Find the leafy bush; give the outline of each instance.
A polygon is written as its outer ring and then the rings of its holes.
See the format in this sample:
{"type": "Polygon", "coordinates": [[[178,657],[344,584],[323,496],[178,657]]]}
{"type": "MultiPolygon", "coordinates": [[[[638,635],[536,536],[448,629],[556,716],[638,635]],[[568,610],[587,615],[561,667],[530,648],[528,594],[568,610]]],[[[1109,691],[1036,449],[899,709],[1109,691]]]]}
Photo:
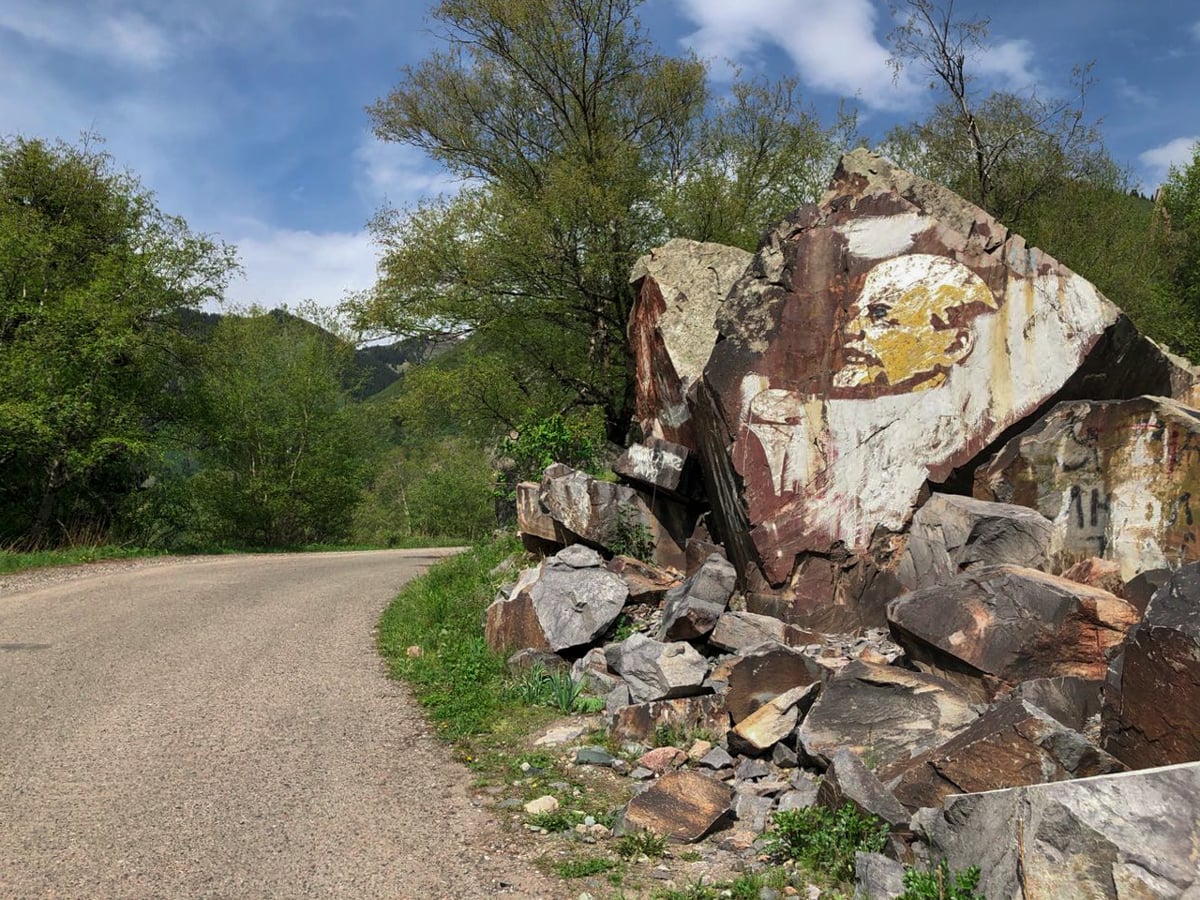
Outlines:
{"type": "Polygon", "coordinates": [[[975,865],[961,872],[951,872],[947,862],[943,858],[934,869],[928,871],[910,868],[905,872],[903,883],[905,890],[898,900],[985,900],[982,895],[977,895],[974,890],[978,885],[980,870],[975,865]]]}
{"type": "Polygon", "coordinates": [[[561,414],[555,414],[548,417],[527,417],[501,444],[500,452],[511,460],[511,469],[505,473],[504,493],[507,499],[515,499],[515,485],[522,481],[538,481],[546,467],[556,462],[586,471],[593,471],[602,439],[602,428],[594,416],[569,418],[561,414]]]}
{"type": "Polygon", "coordinates": [[[599,700],[602,709],[604,701],[599,698],[584,697],[583,692],[584,682],[573,679],[568,671],[550,672],[539,662],[523,675],[514,680],[510,692],[515,698],[528,705],[543,705],[552,707],[566,713],[575,712],[596,712],[595,704],[589,701],[599,700]]]}
{"type": "Polygon", "coordinates": [[[816,875],[825,877],[836,883],[853,881],[856,852],[880,852],[885,845],[889,830],[887,824],[872,816],[862,814],[850,803],[833,812],[821,806],[778,812],[773,816],[773,830],[767,835],[767,852],[777,860],[794,860],[816,875]]]}

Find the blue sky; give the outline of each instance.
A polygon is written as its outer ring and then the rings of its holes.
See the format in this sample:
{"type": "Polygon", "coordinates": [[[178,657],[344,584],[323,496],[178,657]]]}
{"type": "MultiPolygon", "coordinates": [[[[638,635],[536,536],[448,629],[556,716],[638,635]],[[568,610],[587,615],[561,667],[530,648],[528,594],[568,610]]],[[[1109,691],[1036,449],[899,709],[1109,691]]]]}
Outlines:
{"type": "MultiPolygon", "coordinates": [[[[331,306],[348,290],[367,288],[374,278],[375,254],[364,224],[384,200],[403,205],[452,186],[442,173],[417,152],[374,140],[363,108],[396,83],[401,65],[417,63],[436,43],[424,2],[242,0],[6,0],[0,6],[0,134],[76,139],[85,130],[105,136],[110,152],[156,193],[161,208],[237,245],[246,273],[228,292],[233,303],[293,304],[310,298],[331,306]]],[[[1187,159],[1200,133],[1200,7],[1192,0],[1044,0],[1036,5],[958,0],[958,11],[991,16],[990,48],[975,65],[983,87],[1039,84],[1042,91],[1065,90],[1072,65],[1096,60],[1088,111],[1101,119],[1107,147],[1150,191],[1172,163],[1187,159]]],[[[799,76],[807,99],[830,121],[842,96],[856,100],[861,132],[878,140],[891,124],[918,118],[933,98],[919,77],[892,82],[885,37],[893,23],[883,0],[647,0],[639,16],[664,52],[692,50],[709,59],[718,91],[732,61],[746,71],[799,76]]]]}

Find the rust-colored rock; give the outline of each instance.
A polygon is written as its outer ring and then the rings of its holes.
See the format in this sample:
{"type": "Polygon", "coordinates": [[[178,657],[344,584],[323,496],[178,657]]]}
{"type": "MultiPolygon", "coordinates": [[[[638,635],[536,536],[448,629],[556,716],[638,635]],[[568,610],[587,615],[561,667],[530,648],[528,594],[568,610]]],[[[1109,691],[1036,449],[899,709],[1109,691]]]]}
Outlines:
{"type": "Polygon", "coordinates": [[[648,742],[660,728],[683,734],[702,732],[716,739],[725,734],[729,727],[728,715],[720,698],[710,695],[703,695],[628,705],[616,710],[609,719],[609,733],[615,740],[648,742]]]}
{"type": "Polygon", "coordinates": [[[827,765],[837,750],[844,748],[858,756],[872,769],[909,757],[942,743],[969,725],[977,717],[968,696],[949,682],[933,676],[889,666],[878,666],[856,661],[850,663],[826,683],[819,697],[804,719],[797,733],[801,747],[810,758],[827,765]]]}
{"type": "Polygon", "coordinates": [[[620,577],[629,589],[629,603],[657,605],[668,591],[680,584],[682,580],[676,573],[628,556],[617,556],[604,565],[607,569],[620,577]]]}
{"type": "Polygon", "coordinates": [[[1105,694],[1103,716],[1106,749],[1133,768],[1143,768],[1200,760],[1200,563],[1193,563],[1174,573],[1169,582],[1155,593],[1147,609],[1142,623],[1130,636],[1115,667],[1115,682],[1105,694]]]}
{"type": "Polygon", "coordinates": [[[822,679],[823,669],[812,658],[802,651],[780,646],[759,646],[725,666],[725,677],[728,685],[724,695],[726,707],[735,723],[740,722],[777,697],[799,686],[809,685],[822,679]]]}
{"type": "Polygon", "coordinates": [[[912,759],[899,761],[882,769],[878,774],[902,803],[912,809],[939,805],[951,794],[979,792],[1115,773],[1127,769],[1121,762],[1030,703],[1013,698],[987,711],[971,726],[947,742],[912,759]]]}
{"type": "Polygon", "coordinates": [[[1085,388],[1094,396],[1123,396],[1151,381],[1170,391],[1170,367],[1144,367],[1131,348],[1163,358],[1094,287],[960,198],[861,149],[843,157],[830,191],[819,205],[803,207],[767,233],[752,264],[717,311],[718,339],[693,401],[695,428],[719,531],[747,589],[750,608],[833,631],[882,622],[884,605],[895,593],[895,566],[900,548],[891,538],[903,531],[928,482],[940,483],[1049,401],[1085,388]],[[1096,364],[1124,359],[1120,380],[1109,379],[1096,364]]]}
{"type": "Polygon", "coordinates": [[[692,771],[685,770],[666,773],[641,794],[630,801],[623,814],[623,826],[626,831],[646,830],[665,836],[672,840],[685,843],[698,841],[731,812],[733,790],[724,783],[692,771]]]}
{"type": "Polygon", "coordinates": [[[1180,565],[1200,558],[1200,505],[1192,506],[1200,496],[1200,413],[1164,397],[1139,397],[1131,400],[1102,402],[1079,401],[1059,404],[1027,431],[1007,443],[993,459],[975,473],[975,496],[1034,508],[1055,522],[1054,562],[1059,572],[1084,559],[1094,556],[1117,562],[1124,582],[1147,570],[1180,565]]]}
{"type": "Polygon", "coordinates": [[[1122,579],[1120,566],[1115,562],[1094,557],[1089,557],[1071,566],[1062,573],[1063,577],[1074,582],[1107,591],[1120,598],[1126,599],[1124,595],[1126,582],[1122,579]]]}
{"type": "Polygon", "coordinates": [[[541,485],[534,482],[520,482],[516,488],[517,527],[520,534],[537,538],[545,541],[562,544],[571,543],[563,529],[552,517],[541,501],[541,485]]]}
{"type": "Polygon", "coordinates": [[[730,749],[740,752],[755,753],[767,750],[788,736],[795,728],[800,716],[812,702],[819,688],[818,684],[809,684],[793,688],[774,697],[737,723],[729,734],[730,749]]]}
{"type": "Polygon", "coordinates": [[[1033,678],[1071,676],[1099,682],[1105,678],[1109,655],[1140,617],[1132,606],[1109,593],[1034,570],[1011,566],[996,566],[965,573],[949,583],[904,595],[889,603],[888,614],[894,636],[919,666],[956,682],[979,700],[989,700],[997,691],[1033,678]]]}
{"type": "Polygon", "coordinates": [[[752,257],[746,251],[717,244],[676,239],[638,259],[630,278],[638,295],[627,327],[636,362],[636,411],[645,437],[658,437],[689,447],[696,446],[687,397],[689,390],[699,378],[716,340],[715,314],[732,283],[742,275],[752,257]]]}
{"type": "Polygon", "coordinates": [[[539,621],[529,591],[537,581],[541,571],[540,567],[525,570],[508,595],[497,597],[486,611],[485,624],[485,639],[489,647],[495,652],[507,655],[513,651],[529,648],[549,652],[551,648],[539,621]]]}

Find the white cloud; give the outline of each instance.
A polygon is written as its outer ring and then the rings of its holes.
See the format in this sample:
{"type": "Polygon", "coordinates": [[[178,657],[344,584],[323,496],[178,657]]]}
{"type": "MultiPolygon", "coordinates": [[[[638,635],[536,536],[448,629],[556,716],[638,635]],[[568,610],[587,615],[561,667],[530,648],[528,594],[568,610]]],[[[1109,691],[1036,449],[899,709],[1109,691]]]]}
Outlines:
{"type": "Polygon", "coordinates": [[[1193,36],[1196,40],[1200,41],[1200,21],[1198,21],[1191,26],[1190,31],[1193,36]]]}
{"type": "Polygon", "coordinates": [[[414,147],[379,140],[369,132],[365,134],[354,154],[355,161],[360,167],[356,180],[356,187],[361,195],[372,204],[387,203],[401,208],[423,199],[456,192],[462,183],[414,147]]]}
{"type": "Polygon", "coordinates": [[[1153,177],[1151,181],[1160,182],[1166,177],[1168,169],[1172,166],[1183,165],[1192,159],[1196,146],[1200,141],[1200,135],[1178,137],[1167,143],[1142,152],[1138,157],[1141,163],[1149,169],[1153,177]]]}
{"type": "Polygon", "coordinates": [[[975,62],[979,75],[1002,82],[1005,90],[1019,91],[1036,83],[1038,78],[1032,67],[1034,52],[1033,45],[1025,38],[1006,41],[984,48],[975,62]]]}
{"type": "Polygon", "coordinates": [[[0,5],[0,28],[16,34],[29,42],[74,56],[100,60],[113,65],[155,70],[166,64],[174,54],[171,43],[163,30],[137,12],[107,13],[85,8],[68,10],[43,3],[30,3],[16,1],[0,5]]]}
{"type": "Polygon", "coordinates": [[[226,300],[238,306],[257,304],[270,308],[286,304],[292,307],[305,300],[312,300],[324,307],[333,308],[351,291],[366,289],[374,283],[376,275],[376,249],[367,231],[319,233],[268,227],[254,222],[245,236],[230,238],[237,246],[244,273],[226,291],[226,300]]]}
{"type": "Polygon", "coordinates": [[[700,27],[684,40],[700,57],[717,61],[728,59],[741,63],[763,46],[775,46],[788,54],[806,85],[835,94],[856,95],[870,107],[889,109],[906,105],[915,89],[907,78],[896,83],[888,65],[889,51],[875,37],[876,8],[870,0],[840,0],[835,4],[822,0],[740,0],[734,4],[724,0],[677,0],[686,16],[700,27]]]}

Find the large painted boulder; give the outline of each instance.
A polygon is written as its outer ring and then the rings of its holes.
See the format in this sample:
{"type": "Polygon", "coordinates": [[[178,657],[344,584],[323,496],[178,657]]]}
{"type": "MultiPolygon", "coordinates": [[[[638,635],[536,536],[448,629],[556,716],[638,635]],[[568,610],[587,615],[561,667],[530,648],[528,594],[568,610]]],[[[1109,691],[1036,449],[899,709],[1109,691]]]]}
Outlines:
{"type": "Polygon", "coordinates": [[[1003,435],[1053,399],[1064,396],[1128,396],[1149,381],[1170,392],[1172,367],[1091,284],[953,193],[898,169],[882,158],[860,149],[842,158],[830,191],[819,205],[804,206],[767,233],[752,263],[717,310],[718,338],[693,398],[695,429],[721,536],[744,581],[751,609],[832,630],[882,622],[884,603],[898,592],[894,572],[904,545],[901,536],[929,483],[943,483],[1003,435]],[[1117,377],[1108,377],[1114,359],[1122,365],[1117,377]],[[1148,353],[1155,365],[1135,364],[1148,353]]]}
{"type": "Polygon", "coordinates": [[[717,337],[715,322],[716,310],[733,283],[744,273],[752,255],[743,250],[718,244],[676,239],[642,257],[636,262],[631,278],[637,295],[628,330],[636,362],[636,410],[644,435],[692,447],[695,441],[687,395],[690,388],[699,380],[717,337]]]}
{"type": "Polygon", "coordinates": [[[1054,568],[1061,571],[1090,556],[1116,561],[1124,582],[1147,570],[1177,567],[1200,557],[1200,413],[1168,398],[1144,396],[1124,401],[1093,402],[1081,401],[1059,404],[1027,431],[1011,440],[975,476],[975,496],[1030,507],[1053,521],[1055,530],[1051,545],[1054,568]]]}

